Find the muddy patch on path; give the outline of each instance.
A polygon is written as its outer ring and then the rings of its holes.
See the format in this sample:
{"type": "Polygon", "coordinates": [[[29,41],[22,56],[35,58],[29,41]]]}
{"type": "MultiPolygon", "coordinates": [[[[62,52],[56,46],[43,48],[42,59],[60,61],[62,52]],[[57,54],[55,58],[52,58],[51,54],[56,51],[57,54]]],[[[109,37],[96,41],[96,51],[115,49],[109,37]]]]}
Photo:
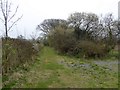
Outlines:
{"type": "Polygon", "coordinates": [[[118,72],[118,60],[113,60],[115,61],[95,61],[93,62],[99,66],[105,67],[110,69],[111,71],[118,72]]]}

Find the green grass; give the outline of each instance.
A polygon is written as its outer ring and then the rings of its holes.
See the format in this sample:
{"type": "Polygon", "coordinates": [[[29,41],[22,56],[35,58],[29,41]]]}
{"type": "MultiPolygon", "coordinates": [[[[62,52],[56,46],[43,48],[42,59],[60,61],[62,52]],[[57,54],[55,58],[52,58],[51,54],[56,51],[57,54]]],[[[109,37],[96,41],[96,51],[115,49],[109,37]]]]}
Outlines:
{"type": "MultiPolygon", "coordinates": [[[[99,65],[95,64],[94,60],[88,60],[77,58],[60,55],[57,54],[54,50],[54,49],[48,47],[44,47],[40,53],[34,64],[33,64],[29,66],[29,70],[25,71],[19,70],[17,74],[11,75],[10,80],[9,78],[10,83],[7,84],[6,87],[12,87],[10,88],[16,87],[16,88],[20,87],[25,88],[117,88],[118,86],[118,70],[110,70],[108,65],[99,65]],[[12,78],[15,77],[16,75],[16,78],[12,78]],[[16,83],[15,81],[16,79],[16,83]],[[84,66],[85,65],[87,66],[84,66]]],[[[111,66],[115,67],[117,67],[116,63],[111,66]]],[[[110,61],[103,61],[106,62],[112,62],[110,61]]],[[[114,68],[116,69],[118,68],[114,68]]]]}

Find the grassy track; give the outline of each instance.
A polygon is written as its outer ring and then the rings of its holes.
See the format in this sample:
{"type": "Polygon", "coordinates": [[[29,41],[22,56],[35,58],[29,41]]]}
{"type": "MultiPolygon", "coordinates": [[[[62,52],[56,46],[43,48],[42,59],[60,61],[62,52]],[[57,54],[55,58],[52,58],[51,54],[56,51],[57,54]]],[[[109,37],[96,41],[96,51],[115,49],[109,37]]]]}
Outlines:
{"type": "Polygon", "coordinates": [[[118,86],[118,67],[117,60],[111,61],[103,61],[99,60],[96,64],[96,61],[92,60],[86,60],[73,58],[65,56],[58,55],[53,49],[48,47],[44,47],[42,51],[40,52],[38,57],[35,63],[30,66],[28,71],[20,71],[16,73],[13,74],[13,76],[11,76],[12,80],[10,84],[9,84],[5,87],[14,87],[19,88],[17,87],[30,88],[70,88],[117,88],[118,86]],[[99,63],[99,62],[103,62],[104,64],[99,63]],[[15,77],[16,75],[16,79],[15,77]],[[12,78],[13,77],[15,78],[12,78]]]}

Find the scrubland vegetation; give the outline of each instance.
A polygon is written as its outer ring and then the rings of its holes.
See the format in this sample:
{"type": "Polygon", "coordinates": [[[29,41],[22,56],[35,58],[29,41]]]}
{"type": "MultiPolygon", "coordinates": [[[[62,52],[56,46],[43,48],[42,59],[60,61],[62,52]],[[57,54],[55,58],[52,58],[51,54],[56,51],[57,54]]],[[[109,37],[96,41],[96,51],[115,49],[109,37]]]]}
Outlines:
{"type": "MultiPolygon", "coordinates": [[[[19,39],[7,38],[7,40],[4,38],[2,38],[2,70],[3,80],[5,79],[3,78],[9,76],[17,70],[17,68],[22,68],[27,70],[26,65],[30,65],[30,64],[35,62],[35,59],[37,56],[38,51],[33,47],[33,42],[31,42],[27,40],[23,39],[19,39]]],[[[41,49],[39,45],[38,46],[39,51],[41,49]]],[[[3,84],[4,86],[4,83],[3,84]]]]}
{"type": "Polygon", "coordinates": [[[3,51],[2,56],[3,61],[2,64],[3,65],[2,70],[3,75],[4,75],[11,72],[12,70],[18,66],[19,66],[25,63],[30,63],[28,62],[34,61],[35,56],[37,53],[38,52],[34,50],[33,45],[31,42],[23,39],[24,40],[20,39],[16,39],[8,38],[6,42],[6,39],[2,38],[2,42],[3,48],[2,46],[3,51]]]}
{"type": "Polygon", "coordinates": [[[118,60],[116,60],[112,55],[110,60],[110,58],[105,60],[97,59],[88,59],[71,57],[64,55],[60,55],[52,48],[48,47],[44,47],[41,51],[38,56],[35,60],[35,62],[30,65],[24,64],[27,66],[17,68],[17,70],[12,73],[9,77],[5,77],[3,78],[4,82],[4,88],[118,88],[118,60]]]}
{"type": "MultiPolygon", "coordinates": [[[[107,24],[103,22],[101,23],[97,15],[89,13],[73,13],[68,19],[68,21],[64,20],[56,19],[47,19],[42,22],[39,26],[35,29],[43,31],[42,38],[38,37],[36,40],[32,39],[33,40],[28,40],[19,37],[15,39],[9,38],[2,38],[2,76],[3,74],[2,82],[3,80],[2,86],[5,88],[18,88],[16,87],[31,88],[33,87],[38,88],[93,88],[118,88],[119,83],[118,82],[118,60],[120,55],[118,51],[119,47],[119,31],[115,23],[116,21],[111,20],[107,24]],[[112,25],[112,27],[108,25],[112,25]]],[[[109,19],[108,20],[112,19],[112,15],[108,15],[109,19]]]]}
{"type": "Polygon", "coordinates": [[[16,14],[18,8],[17,6],[16,11],[10,19],[7,19],[9,11],[7,6],[9,6],[8,2],[1,2],[1,8],[4,18],[3,20],[5,28],[5,35],[2,39],[2,82],[3,89],[8,88],[65,88],[118,88],[119,84],[118,81],[119,74],[118,69],[118,60],[120,57],[119,49],[120,45],[120,22],[114,19],[112,14],[109,14],[104,17],[100,17],[93,13],[88,13],[82,12],[84,13],[76,12],[71,14],[66,20],[60,19],[46,19],[36,27],[36,30],[42,32],[37,39],[33,38],[28,40],[19,35],[17,38],[10,38],[8,32],[16,22],[22,18],[22,16],[12,23],[12,24],[8,29],[8,23],[16,14]]]}
{"type": "Polygon", "coordinates": [[[68,18],[68,20],[54,19],[48,19],[44,20],[41,24],[37,26],[37,30],[39,30],[43,31],[43,40],[44,44],[52,47],[56,49],[59,53],[66,54],[79,57],[91,58],[101,58],[106,56],[119,42],[119,32],[118,21],[114,20],[112,14],[108,14],[105,18],[104,16],[103,19],[98,19],[100,18],[96,15],[92,13],[79,13],[78,12],[71,14],[68,18]]]}

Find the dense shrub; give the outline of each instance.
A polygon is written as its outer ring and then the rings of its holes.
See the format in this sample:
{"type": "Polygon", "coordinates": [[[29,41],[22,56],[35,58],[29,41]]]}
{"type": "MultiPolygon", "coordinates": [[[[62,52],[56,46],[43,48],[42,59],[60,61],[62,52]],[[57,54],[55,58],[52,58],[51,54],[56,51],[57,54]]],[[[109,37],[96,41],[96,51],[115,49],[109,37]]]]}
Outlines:
{"type": "Polygon", "coordinates": [[[56,27],[55,31],[52,32],[48,37],[48,39],[50,46],[54,47],[55,49],[61,53],[66,53],[72,48],[73,48],[76,42],[75,38],[73,37],[72,36],[72,32],[71,34],[72,30],[73,29],[67,29],[60,26],[58,27],[56,27]]]}
{"type": "Polygon", "coordinates": [[[59,53],[71,55],[81,57],[79,56],[86,57],[92,57],[92,58],[96,57],[101,58],[99,57],[104,57],[110,50],[110,49],[109,45],[106,44],[102,42],[95,42],[91,40],[77,40],[74,36],[73,31],[75,31],[69,28],[67,28],[67,29],[60,26],[58,27],[56,27],[54,31],[53,31],[48,35],[48,39],[49,45],[55,48],[59,53]]]}
{"type": "Polygon", "coordinates": [[[74,52],[75,54],[79,54],[84,57],[101,57],[105,56],[108,52],[106,47],[105,44],[101,43],[95,43],[91,41],[79,41],[76,45],[75,49],[74,47],[74,52]]]}
{"type": "Polygon", "coordinates": [[[7,42],[3,37],[2,42],[2,48],[3,46],[2,51],[2,70],[3,74],[5,74],[9,72],[9,74],[12,70],[14,68],[27,62],[30,62],[34,60],[34,58],[33,60],[34,56],[38,53],[34,51],[32,47],[33,45],[32,43],[26,40],[22,39],[14,39],[8,38],[7,42]]]}

